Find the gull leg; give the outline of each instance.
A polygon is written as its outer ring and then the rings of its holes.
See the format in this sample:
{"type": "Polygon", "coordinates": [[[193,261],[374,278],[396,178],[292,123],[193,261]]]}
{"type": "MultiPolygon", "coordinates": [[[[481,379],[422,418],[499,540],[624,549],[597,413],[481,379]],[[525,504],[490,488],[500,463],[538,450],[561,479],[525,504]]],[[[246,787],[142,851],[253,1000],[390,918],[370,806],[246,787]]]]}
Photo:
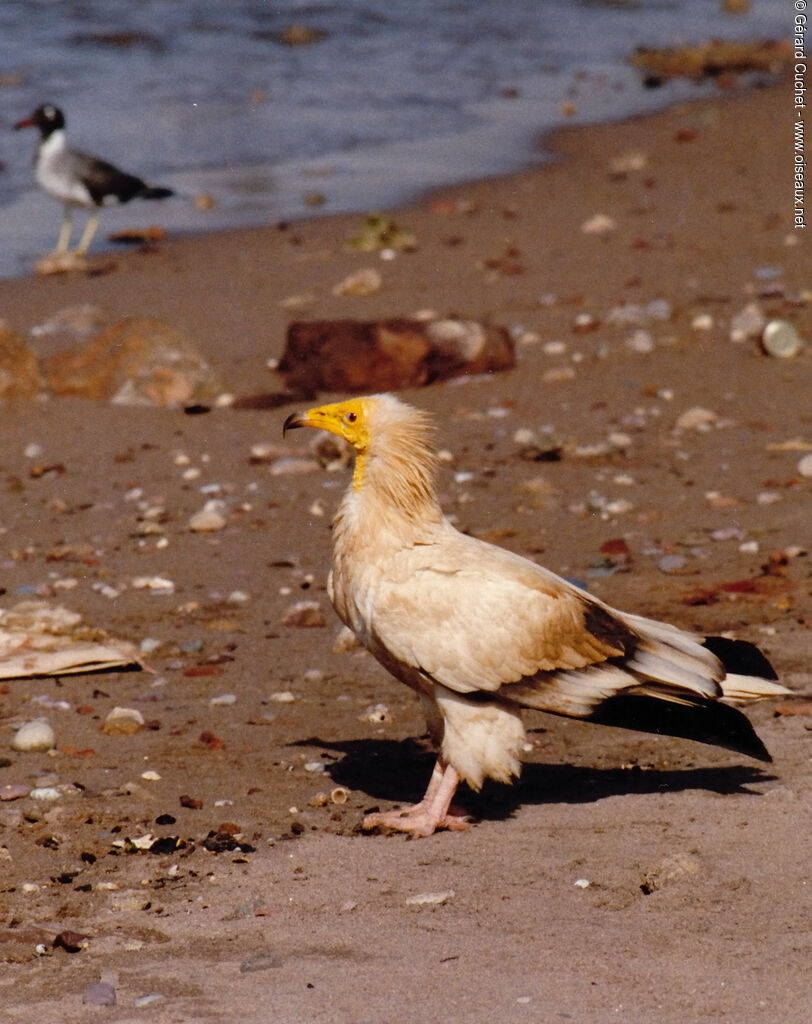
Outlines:
{"type": "Polygon", "coordinates": [[[79,243],[75,251],[76,255],[81,256],[86,252],[97,230],[99,218],[97,213],[94,209],[89,216],[86,226],[79,243]]]}
{"type": "Polygon", "coordinates": [[[367,815],[361,826],[366,830],[379,828],[408,832],[415,838],[431,836],[437,829],[464,830],[469,826],[465,816],[451,809],[451,803],[460,779],[455,769],[438,758],[436,762],[424,797],[418,804],[398,810],[367,815]]]}
{"type": "Polygon", "coordinates": [[[72,212],[70,206],[64,206],[63,218],[56,249],[54,255],[63,255],[67,252],[72,228],[72,212]]]}

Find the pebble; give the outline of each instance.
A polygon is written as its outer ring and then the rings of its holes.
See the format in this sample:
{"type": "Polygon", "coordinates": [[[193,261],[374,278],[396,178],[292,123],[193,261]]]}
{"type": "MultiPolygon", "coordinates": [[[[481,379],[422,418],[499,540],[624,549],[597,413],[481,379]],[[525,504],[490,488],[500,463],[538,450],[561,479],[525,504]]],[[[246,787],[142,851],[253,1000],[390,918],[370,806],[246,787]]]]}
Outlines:
{"type": "Polygon", "coordinates": [[[655,343],[651,333],[643,328],[638,328],[626,341],[626,345],[630,350],[640,354],[648,354],[654,351],[655,343]]]}
{"type": "Polygon", "coordinates": [[[812,478],[812,453],[802,456],[797,465],[798,472],[804,477],[808,478],[812,478]]]}
{"type": "Polygon", "coordinates": [[[210,532],[222,530],[227,524],[223,503],[217,498],[206,502],[202,509],[191,516],[188,525],[189,529],[194,532],[210,532]]]}
{"type": "Polygon", "coordinates": [[[131,582],[133,588],[139,590],[149,590],[155,593],[162,594],[170,594],[174,593],[175,585],[173,581],[167,578],[159,576],[154,576],[150,577],[134,577],[131,582]]]}
{"type": "Polygon", "coordinates": [[[610,309],[606,316],[607,323],[631,326],[643,326],[652,321],[658,321],[663,322],[671,319],[673,311],[671,304],[666,299],[655,299],[646,304],[628,303],[623,303],[610,309]]]}
{"type": "Polygon", "coordinates": [[[599,213],[593,216],[582,223],[581,228],[582,233],[586,234],[597,235],[605,234],[615,230],[617,223],[611,216],[599,213]]]}
{"type": "Polygon", "coordinates": [[[573,367],[569,366],[564,366],[558,368],[546,370],[542,374],[542,380],[547,383],[553,383],[564,382],[575,378],[575,371],[573,367]]]}
{"type": "Polygon", "coordinates": [[[143,716],[139,710],[116,706],[108,713],[101,728],[102,733],[109,735],[131,735],[140,731],[145,724],[143,716]]]}
{"type": "Polygon", "coordinates": [[[116,1006],[116,995],[114,987],[106,982],[98,982],[87,987],[82,994],[82,1002],[85,1005],[100,1006],[116,1006]]]}
{"type": "Polygon", "coordinates": [[[766,325],[766,318],[757,303],[750,303],[732,318],[730,325],[730,340],[737,343],[760,337],[766,325]]]}
{"type": "Polygon", "coordinates": [[[354,632],[346,626],[341,626],[338,631],[335,638],[332,649],[333,653],[347,653],[360,647],[360,641],[354,632]]]}
{"type": "Polygon", "coordinates": [[[683,570],[687,564],[687,560],[685,556],[676,554],[670,554],[662,557],[658,563],[658,567],[662,572],[669,573],[677,573],[683,570]]]}
{"type": "Polygon", "coordinates": [[[50,802],[58,800],[62,797],[62,793],[55,787],[48,786],[46,787],[38,787],[31,789],[29,796],[33,799],[44,802],[50,802]]]}
{"type": "Polygon", "coordinates": [[[68,700],[58,700],[54,697],[48,696],[48,693],[41,693],[37,696],[31,698],[31,702],[39,708],[46,708],[50,711],[71,711],[71,706],[68,700]]]}
{"type": "Polygon", "coordinates": [[[234,705],[237,701],[237,697],[235,694],[227,693],[211,698],[209,702],[210,706],[227,706],[234,705]]]}
{"type": "Polygon", "coordinates": [[[382,287],[382,276],[376,268],[365,268],[349,275],[333,287],[332,291],[334,296],[367,296],[372,295],[380,291],[382,287]]]}
{"type": "Polygon", "coordinates": [[[157,771],[152,770],[148,770],[141,774],[141,778],[147,781],[160,781],[162,777],[157,771]]]}
{"type": "Polygon", "coordinates": [[[393,717],[388,706],[383,703],[377,703],[366,708],[358,720],[379,724],[386,723],[393,721],[393,717]]]}
{"type": "Polygon", "coordinates": [[[707,431],[718,419],[717,414],[710,410],[699,406],[695,406],[690,408],[680,415],[676,421],[675,426],[677,430],[688,430],[707,431]]]}
{"type": "Polygon", "coordinates": [[[318,602],[312,601],[300,601],[291,606],[286,612],[282,619],[283,625],[301,628],[321,627],[325,625],[324,615],[318,602]]]}
{"type": "Polygon", "coordinates": [[[278,703],[291,703],[296,701],[296,696],[290,691],[277,691],[269,694],[269,700],[278,703]]]}
{"type": "Polygon", "coordinates": [[[455,890],[447,890],[439,892],[428,892],[414,895],[406,898],[405,903],[409,906],[437,906],[446,904],[451,899],[455,897],[455,890]]]}
{"type": "Polygon", "coordinates": [[[36,719],[21,726],[16,732],[11,742],[12,749],[22,752],[38,752],[47,751],[53,748],[55,744],[55,734],[53,729],[45,719],[36,719]]]}
{"type": "Polygon", "coordinates": [[[584,333],[595,330],[600,326],[599,321],[592,314],[586,313],[581,313],[576,315],[573,321],[572,328],[576,333],[584,333]]]}
{"type": "Polygon", "coordinates": [[[310,473],[318,469],[319,465],[314,459],[301,457],[285,456],[274,461],[270,468],[270,475],[277,476],[310,473]]]}
{"type": "Polygon", "coordinates": [[[745,531],[736,526],[732,526],[713,530],[710,534],[711,540],[718,541],[736,540],[743,541],[745,538],[745,531]]]}
{"type": "Polygon", "coordinates": [[[151,993],[137,998],[133,1002],[133,1006],[136,1008],[140,1008],[152,1005],[165,999],[165,996],[159,993],[151,993]]]}
{"type": "Polygon", "coordinates": [[[630,150],[611,159],[609,163],[609,169],[614,174],[621,175],[645,169],[648,164],[648,158],[646,154],[639,150],[630,150]]]}
{"type": "Polygon", "coordinates": [[[777,319],[769,322],[764,328],[761,339],[763,348],[767,354],[779,358],[791,358],[797,355],[803,346],[801,339],[795,327],[789,321],[777,319]]]}
{"type": "Polygon", "coordinates": [[[11,801],[28,796],[31,792],[31,787],[21,784],[10,783],[0,786],[0,801],[11,801]]]}

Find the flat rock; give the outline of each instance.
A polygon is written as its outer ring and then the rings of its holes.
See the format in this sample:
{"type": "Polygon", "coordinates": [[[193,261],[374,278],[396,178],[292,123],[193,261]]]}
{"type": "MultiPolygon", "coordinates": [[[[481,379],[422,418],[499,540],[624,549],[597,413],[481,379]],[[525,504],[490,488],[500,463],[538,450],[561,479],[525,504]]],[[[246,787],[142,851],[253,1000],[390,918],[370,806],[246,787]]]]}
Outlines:
{"type": "Polygon", "coordinates": [[[35,355],[23,339],[6,324],[0,320],[0,398],[33,398],[43,390],[44,381],[35,355]]]}
{"type": "Polygon", "coordinates": [[[155,319],[128,317],[96,335],[86,343],[55,354],[43,363],[49,389],[54,395],[81,397],[119,404],[168,407],[213,400],[222,389],[213,370],[187,337],[172,327],[155,319]]]}
{"type": "Polygon", "coordinates": [[[345,391],[394,390],[417,386],[466,374],[477,374],[512,368],[515,364],[514,346],[507,329],[459,319],[443,319],[426,322],[403,318],[393,318],[379,321],[362,321],[349,319],[292,322],[288,329],[286,347],[278,368],[290,388],[310,394],[322,391],[345,391]]]}

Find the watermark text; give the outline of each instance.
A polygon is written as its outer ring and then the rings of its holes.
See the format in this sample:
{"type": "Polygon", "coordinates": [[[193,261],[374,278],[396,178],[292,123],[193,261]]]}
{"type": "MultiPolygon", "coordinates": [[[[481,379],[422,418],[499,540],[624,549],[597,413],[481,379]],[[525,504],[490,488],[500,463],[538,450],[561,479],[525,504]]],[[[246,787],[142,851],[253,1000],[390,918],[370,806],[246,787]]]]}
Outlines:
{"type": "Polygon", "coordinates": [[[794,0],[793,46],[794,52],[793,107],[794,124],[793,135],[793,219],[795,229],[805,229],[806,223],[805,182],[807,165],[805,155],[805,135],[807,102],[806,98],[808,62],[806,54],[807,8],[807,0],[794,0]]]}

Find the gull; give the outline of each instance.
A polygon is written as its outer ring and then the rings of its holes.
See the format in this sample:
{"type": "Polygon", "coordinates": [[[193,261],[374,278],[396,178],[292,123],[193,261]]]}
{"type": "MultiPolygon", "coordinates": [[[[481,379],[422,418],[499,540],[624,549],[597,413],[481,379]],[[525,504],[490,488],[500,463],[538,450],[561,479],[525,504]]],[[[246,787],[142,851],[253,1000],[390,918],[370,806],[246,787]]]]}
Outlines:
{"type": "Polygon", "coordinates": [[[487,777],[507,783],[520,774],[520,754],[526,743],[521,708],[708,742],[768,762],[771,758],[746,716],[726,700],[748,701],[787,694],[765,656],[749,642],[721,637],[703,637],[652,619],[619,611],[527,558],[457,531],[440,509],[435,482],[437,461],[432,426],[426,414],[387,393],[336,402],[289,415],[283,429],[310,427],[342,437],[355,450],[354,474],[333,521],[333,556],[327,591],[338,616],[387,670],[419,695],[438,755],[424,799],[412,807],[367,815],[362,827],[405,831],[416,837],[468,827],[466,819],[452,808],[452,799],[461,779],[476,791],[487,777]]]}
{"type": "Polygon", "coordinates": [[[57,106],[47,103],[40,106],[28,117],[16,122],[15,130],[36,126],[41,136],[35,155],[35,175],[38,184],[45,192],[63,203],[63,220],[54,256],[67,255],[71,235],[73,208],[84,207],[90,211],[89,218],[78,245],[72,255],[80,257],[86,253],[98,227],[98,211],[100,207],[129,202],[132,198],[163,199],[173,195],[172,189],[149,186],[142,179],[121,170],[106,161],[68,147],[63,113],[57,106]]]}

